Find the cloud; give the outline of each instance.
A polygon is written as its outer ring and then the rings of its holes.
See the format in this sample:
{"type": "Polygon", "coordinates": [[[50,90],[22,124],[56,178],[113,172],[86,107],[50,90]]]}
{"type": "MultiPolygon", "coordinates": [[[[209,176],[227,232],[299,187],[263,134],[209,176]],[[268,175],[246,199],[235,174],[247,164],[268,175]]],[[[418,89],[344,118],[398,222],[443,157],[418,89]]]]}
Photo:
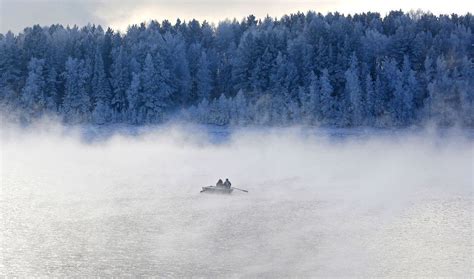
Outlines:
{"type": "Polygon", "coordinates": [[[93,12],[98,3],[91,1],[84,1],[36,0],[0,0],[0,32],[4,33],[10,30],[14,32],[19,32],[26,28],[35,24],[48,25],[59,23],[65,25],[77,25],[81,26],[90,23],[107,25],[107,21],[103,21],[101,17],[95,15],[93,12]]]}

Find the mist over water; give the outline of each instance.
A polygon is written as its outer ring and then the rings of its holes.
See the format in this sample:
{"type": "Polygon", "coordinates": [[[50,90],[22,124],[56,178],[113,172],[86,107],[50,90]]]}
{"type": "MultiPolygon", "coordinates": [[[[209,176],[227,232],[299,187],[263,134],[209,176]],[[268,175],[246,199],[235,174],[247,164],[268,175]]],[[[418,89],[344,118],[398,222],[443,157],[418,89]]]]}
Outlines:
{"type": "Polygon", "coordinates": [[[157,127],[118,133],[108,132],[102,138],[100,129],[78,130],[57,125],[48,125],[25,129],[4,126],[1,131],[1,190],[0,194],[1,228],[0,274],[10,276],[101,276],[116,275],[186,277],[190,276],[219,277],[360,276],[473,276],[473,140],[462,132],[439,134],[426,131],[396,133],[374,132],[337,136],[338,132],[300,128],[223,130],[178,126],[157,127]],[[236,191],[230,196],[199,194],[200,188],[227,176],[235,187],[249,190],[249,194],[236,191]]]}

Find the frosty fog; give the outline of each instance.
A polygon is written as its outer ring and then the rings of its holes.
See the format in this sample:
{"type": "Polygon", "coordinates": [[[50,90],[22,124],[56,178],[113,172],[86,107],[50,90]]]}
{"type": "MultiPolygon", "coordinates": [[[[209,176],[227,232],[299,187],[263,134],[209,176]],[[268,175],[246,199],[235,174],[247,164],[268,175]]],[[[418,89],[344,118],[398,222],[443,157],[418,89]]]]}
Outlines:
{"type": "Polygon", "coordinates": [[[261,131],[238,129],[216,142],[216,133],[207,133],[195,127],[172,126],[148,129],[135,136],[121,134],[91,141],[85,140],[80,131],[49,124],[27,129],[2,127],[1,203],[2,217],[2,245],[0,274],[60,276],[78,274],[93,276],[97,275],[230,276],[318,276],[454,275],[465,276],[472,273],[472,138],[449,132],[442,137],[428,132],[348,136],[334,141],[325,132],[307,134],[300,128],[268,129],[261,131]],[[231,196],[199,195],[200,187],[214,183],[219,178],[229,177],[235,186],[249,189],[249,194],[237,192],[231,196]]]}

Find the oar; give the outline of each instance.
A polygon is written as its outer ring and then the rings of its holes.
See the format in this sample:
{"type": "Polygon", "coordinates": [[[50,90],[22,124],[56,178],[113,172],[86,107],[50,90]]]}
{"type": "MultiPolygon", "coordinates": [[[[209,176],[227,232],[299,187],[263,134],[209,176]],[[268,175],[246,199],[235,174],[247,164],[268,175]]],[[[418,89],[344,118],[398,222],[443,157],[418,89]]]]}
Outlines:
{"type": "Polygon", "coordinates": [[[248,190],[241,189],[234,187],[231,188],[234,189],[242,191],[248,193],[248,190]]]}

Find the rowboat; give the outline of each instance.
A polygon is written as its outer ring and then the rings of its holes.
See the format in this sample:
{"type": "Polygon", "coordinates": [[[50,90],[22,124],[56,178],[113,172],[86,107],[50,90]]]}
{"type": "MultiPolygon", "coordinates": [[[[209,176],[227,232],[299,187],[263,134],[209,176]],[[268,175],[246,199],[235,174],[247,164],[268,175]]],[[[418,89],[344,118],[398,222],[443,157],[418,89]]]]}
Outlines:
{"type": "Polygon", "coordinates": [[[206,192],[206,193],[225,194],[231,194],[234,189],[232,187],[220,186],[204,186],[206,187],[202,187],[201,193],[206,192]]]}

